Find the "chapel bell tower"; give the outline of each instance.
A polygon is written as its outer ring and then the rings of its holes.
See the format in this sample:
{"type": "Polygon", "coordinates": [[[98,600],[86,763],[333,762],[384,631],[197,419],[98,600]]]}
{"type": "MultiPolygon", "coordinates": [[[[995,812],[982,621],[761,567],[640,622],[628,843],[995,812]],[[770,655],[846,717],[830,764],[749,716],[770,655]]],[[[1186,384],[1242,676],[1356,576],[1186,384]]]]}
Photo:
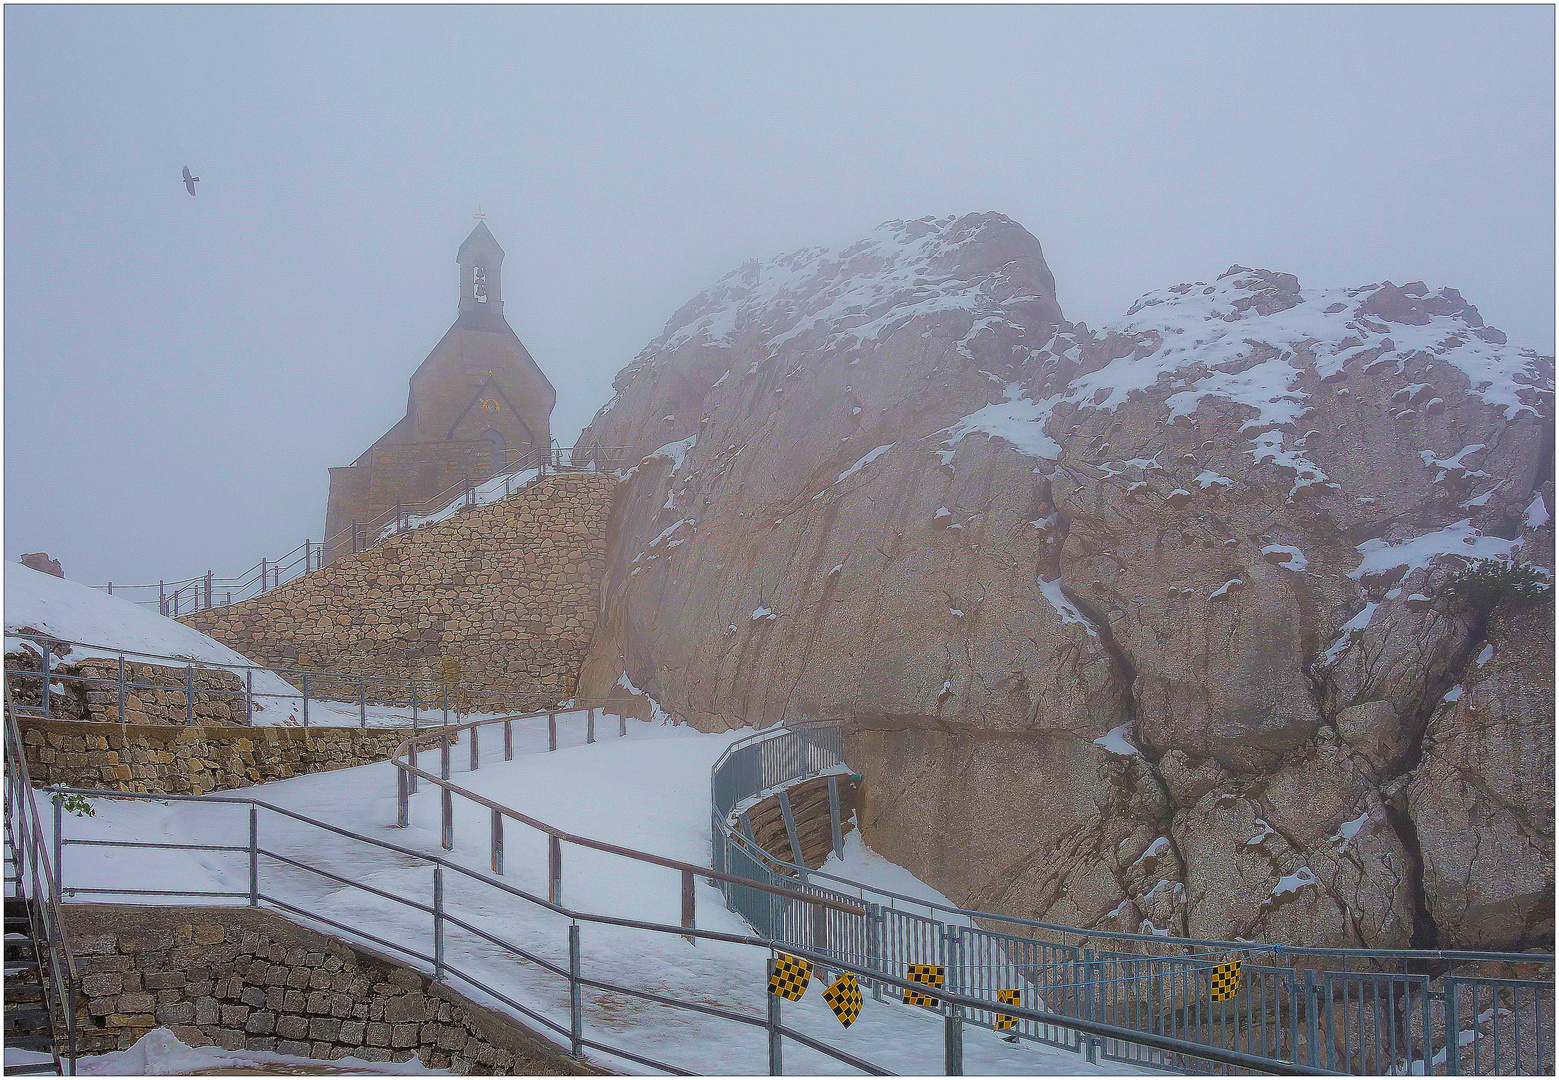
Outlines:
{"type": "Polygon", "coordinates": [[[503,307],[501,288],[501,269],[504,253],[484,222],[480,222],[458,249],[457,260],[460,270],[460,291],[459,312],[463,315],[471,312],[501,318],[503,307]]]}

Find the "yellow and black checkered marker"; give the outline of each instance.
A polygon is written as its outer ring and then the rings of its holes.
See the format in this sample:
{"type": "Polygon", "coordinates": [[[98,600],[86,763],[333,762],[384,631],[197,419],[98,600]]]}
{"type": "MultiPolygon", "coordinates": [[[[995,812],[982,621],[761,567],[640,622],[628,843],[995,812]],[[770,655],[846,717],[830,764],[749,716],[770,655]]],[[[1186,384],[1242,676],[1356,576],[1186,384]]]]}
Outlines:
{"type": "MultiPolygon", "coordinates": [[[[1021,1006],[1020,993],[1019,989],[998,989],[997,998],[1000,1003],[1012,1006],[1021,1006]]],[[[1005,1031],[1014,1028],[1017,1023],[1017,1018],[1006,1014],[997,1013],[994,1030],[999,1031],[1005,1031]]]]}
{"type": "Polygon", "coordinates": [[[1241,985],[1241,961],[1233,961],[1215,966],[1211,972],[1211,1000],[1220,1001],[1234,998],[1241,985]]]}
{"type": "Polygon", "coordinates": [[[824,999],[844,1027],[848,1028],[858,1017],[862,1008],[863,998],[856,978],[853,973],[844,973],[822,993],[824,999]]]}
{"type": "MultiPolygon", "coordinates": [[[[937,988],[943,987],[946,969],[942,965],[912,964],[908,965],[906,978],[910,981],[937,988]]],[[[906,989],[903,998],[904,1002],[924,1007],[937,1007],[938,999],[930,995],[906,989]]]]}
{"type": "Polygon", "coordinates": [[[808,986],[812,975],[812,966],[809,961],[779,953],[770,977],[768,989],[770,993],[794,1001],[800,1000],[808,986]]]}

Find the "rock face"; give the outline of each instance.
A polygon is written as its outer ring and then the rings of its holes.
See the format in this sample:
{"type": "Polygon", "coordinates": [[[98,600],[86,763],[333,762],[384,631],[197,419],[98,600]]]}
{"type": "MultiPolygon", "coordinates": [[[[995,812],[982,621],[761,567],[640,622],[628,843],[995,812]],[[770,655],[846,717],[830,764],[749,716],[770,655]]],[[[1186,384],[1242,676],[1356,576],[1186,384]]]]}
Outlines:
{"type": "Polygon", "coordinates": [[[865,775],[858,815],[867,841],[964,904],[1081,926],[1338,945],[1551,946],[1553,931],[1553,601],[1460,595],[1445,586],[1460,566],[1499,556],[1553,568],[1553,360],[1507,344],[1454,290],[1413,285],[1311,290],[1289,275],[1243,268],[1143,297],[1124,318],[1096,332],[1064,321],[1038,241],[1005,216],[985,214],[893,223],[843,250],[813,249],[739,269],[685,306],[627,369],[579,444],[635,447],[646,456],[618,493],[599,628],[581,678],[582,695],[638,689],[707,730],[816,717],[845,721],[850,764],[865,775]]]}
{"type": "Polygon", "coordinates": [[[23,553],[19,561],[25,566],[36,571],[49,574],[58,578],[64,579],[62,568],[59,561],[51,558],[45,552],[23,553]]]}

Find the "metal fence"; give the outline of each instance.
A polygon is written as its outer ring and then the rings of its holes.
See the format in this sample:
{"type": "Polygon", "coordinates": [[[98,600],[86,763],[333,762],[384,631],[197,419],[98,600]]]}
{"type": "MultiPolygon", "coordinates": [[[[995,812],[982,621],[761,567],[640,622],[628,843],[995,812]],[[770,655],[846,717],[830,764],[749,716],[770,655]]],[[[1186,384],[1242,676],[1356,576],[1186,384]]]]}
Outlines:
{"type": "Polygon", "coordinates": [[[536,696],[468,687],[455,678],[447,680],[408,678],[257,665],[241,660],[229,663],[105,646],[39,634],[11,633],[6,636],[30,644],[26,651],[7,652],[4,669],[9,686],[21,704],[39,708],[44,716],[54,716],[60,690],[71,687],[100,698],[106,694],[117,722],[125,723],[130,703],[142,690],[182,698],[186,724],[194,724],[198,700],[229,700],[232,716],[253,724],[256,714],[279,706],[289,711],[303,727],[316,726],[318,717],[311,721],[310,707],[345,705],[356,710],[359,727],[368,727],[368,706],[408,709],[413,730],[437,716],[444,725],[471,712],[518,712],[536,696]],[[80,660],[67,660],[68,652],[81,649],[86,660],[113,659],[113,676],[92,676],[61,670],[62,663],[73,666],[80,660]],[[216,671],[242,675],[242,688],[229,689],[197,684],[197,674],[216,671]],[[154,681],[133,671],[137,665],[183,670],[183,677],[175,683],[154,681]],[[286,690],[255,689],[254,676],[274,674],[286,680],[286,690]]]}
{"type": "MultiPolygon", "coordinates": [[[[178,803],[214,817],[225,806],[247,808],[246,823],[232,825],[224,843],[191,843],[109,840],[68,835],[61,802],[71,795],[119,801],[148,799],[144,794],[53,787],[44,793],[54,802],[53,852],[60,874],[47,882],[53,899],[135,897],[140,903],[196,897],[202,902],[267,909],[380,948],[448,984],[468,987],[537,1027],[579,1060],[591,1049],[658,1071],[686,1075],[690,1070],[610,1042],[611,1008],[600,1025],[586,1023],[585,989],[619,995],[670,1011],[766,1031],[769,1074],[782,1074],[785,1043],[804,1046],[865,1073],[882,1075],[884,1067],[783,1023],[780,999],[770,994],[763,1014],[748,1012],[699,996],[695,999],[591,977],[595,927],[751,947],[754,985],[761,987],[781,943],[771,936],[727,933],[571,908],[561,903],[561,883],[554,898],[539,896],[435,855],[350,831],[261,800],[232,796],[154,796],[157,802],[178,803]],[[172,888],[138,888],[118,881],[86,879],[66,853],[73,848],[136,851],[194,851],[234,859],[243,887],[195,891],[172,888]],[[509,969],[531,979],[556,979],[567,985],[567,1009],[521,1002],[517,988],[474,970],[491,950],[520,963],[509,969]],[[367,883],[381,877],[360,867],[349,876],[330,869],[337,855],[377,858],[386,873],[420,865],[430,870],[425,893],[405,895],[367,883]],[[343,897],[360,895],[365,905],[389,902],[396,928],[373,933],[358,919],[351,926],[321,909],[328,897],[338,912],[343,897]],[[557,939],[548,948],[533,935],[529,949],[512,940],[513,914],[523,909],[551,918],[557,939]],[[294,829],[292,854],[287,850],[281,829],[294,829]]],[[[784,951],[827,969],[850,973],[898,993],[918,988],[916,983],[853,959],[865,947],[841,948],[828,931],[821,946],[783,942],[784,951]]],[[[962,1074],[962,1031],[983,1003],[950,989],[936,992],[946,1022],[927,1041],[928,1060],[940,1043],[948,1074],[962,1074]]],[[[675,869],[685,884],[687,872],[715,878],[710,870],[569,835],[532,819],[525,822],[574,843],[675,869]]],[[[1094,1020],[1048,1016],[1024,1005],[1006,1009],[1025,1022],[1049,1022],[1097,1037],[1131,1038],[1134,1033],[1094,1020]]],[[[1309,1071],[1215,1050],[1212,1056],[1228,1067],[1296,1074],[1309,1071]]],[[[36,793],[24,784],[7,804],[8,816],[27,811],[37,820],[36,793]]],[[[761,890],[816,908],[830,903],[781,885],[761,890]]],[[[1151,1044],[1168,1053],[1196,1049],[1172,1037],[1147,1035],[1151,1044]]],[[[15,713],[29,709],[7,709],[8,740],[16,737],[15,713]]],[[[622,946],[604,941],[607,956],[622,946]]],[[[397,771],[418,771],[401,761],[397,771]]],[[[838,908],[859,908],[846,898],[838,908]]],[[[92,860],[101,875],[104,862],[92,860]]]]}
{"type": "MultiPolygon", "coordinates": [[[[864,964],[882,973],[904,972],[910,964],[942,964],[948,985],[984,1003],[975,1014],[982,1023],[1011,1011],[997,1000],[998,991],[1016,992],[1025,1004],[1057,1020],[1020,1019],[1011,1034],[1077,1052],[1091,1061],[1115,1061],[1164,1071],[1205,1072],[1219,1068],[1212,1054],[1162,1050],[1136,1036],[1096,1038],[1058,1018],[1102,1020],[1118,1028],[1312,1068],[1356,1074],[1545,1074],[1555,1069],[1553,955],[1462,951],[1322,949],[1087,930],[940,904],[854,882],[759,850],[741,828],[740,810],[751,801],[844,765],[842,729],[837,724],[813,723],[760,732],[730,745],[711,769],[713,865],[765,883],[781,882],[862,902],[867,907],[864,964]],[[1212,1000],[1212,972],[1219,964],[1239,960],[1242,980],[1232,998],[1212,1000]]],[[[727,904],[756,928],[786,943],[807,941],[807,933],[774,913],[756,889],[726,886],[727,904]]]]}
{"type": "Polygon", "coordinates": [[[428,519],[482,505],[497,497],[496,484],[504,483],[504,498],[549,474],[571,471],[599,472],[620,469],[628,463],[631,447],[555,447],[509,452],[506,465],[483,478],[464,478],[426,500],[402,502],[367,521],[354,522],[318,543],[308,539],[277,558],[264,557],[241,573],[219,576],[210,571],[192,577],[139,584],[109,583],[92,587],[127,598],[172,617],[238,602],[267,592],[324,566],[343,552],[355,553],[371,548],[384,539],[426,523],[428,519]]]}
{"type": "Polygon", "coordinates": [[[53,1017],[63,1017],[64,1039],[54,1038],[50,1051],[59,1075],[75,1075],[77,1050],[77,990],[80,978],[63,926],[59,903],[58,842],[51,856],[47,834],[39,817],[19,731],[11,718],[10,693],[1,686],[7,718],[4,738],[5,760],[5,793],[4,830],[9,859],[14,869],[14,880],[8,881],[25,905],[45,1005],[51,1018],[50,1031],[54,1031],[53,1017]]]}

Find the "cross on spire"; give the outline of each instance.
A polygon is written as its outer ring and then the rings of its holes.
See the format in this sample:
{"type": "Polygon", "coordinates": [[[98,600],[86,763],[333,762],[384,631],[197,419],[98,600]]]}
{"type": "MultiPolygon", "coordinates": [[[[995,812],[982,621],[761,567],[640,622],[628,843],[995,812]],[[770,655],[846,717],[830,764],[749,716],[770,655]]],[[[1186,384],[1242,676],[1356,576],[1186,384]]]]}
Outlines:
{"type": "Polygon", "coordinates": [[[480,207],[480,205],[474,215],[475,220],[479,222],[485,222],[485,215],[480,207]]]}

